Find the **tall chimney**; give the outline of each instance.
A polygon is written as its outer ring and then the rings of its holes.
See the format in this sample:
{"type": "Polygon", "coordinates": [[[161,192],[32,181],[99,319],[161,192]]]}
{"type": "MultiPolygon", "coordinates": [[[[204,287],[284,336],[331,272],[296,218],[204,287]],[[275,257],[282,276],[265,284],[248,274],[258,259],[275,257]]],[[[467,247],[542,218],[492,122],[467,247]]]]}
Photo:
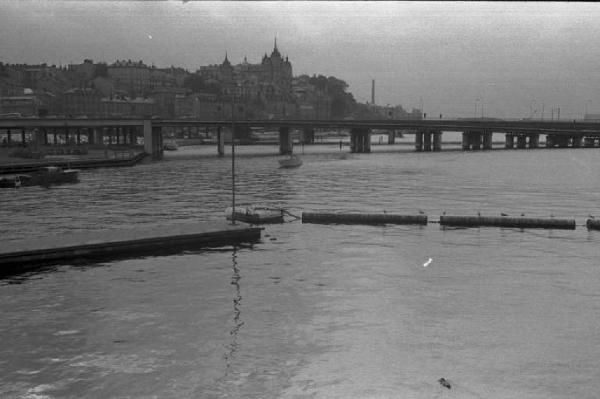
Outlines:
{"type": "Polygon", "coordinates": [[[375,104],[375,81],[376,80],[372,79],[372,95],[371,102],[374,106],[375,104]]]}

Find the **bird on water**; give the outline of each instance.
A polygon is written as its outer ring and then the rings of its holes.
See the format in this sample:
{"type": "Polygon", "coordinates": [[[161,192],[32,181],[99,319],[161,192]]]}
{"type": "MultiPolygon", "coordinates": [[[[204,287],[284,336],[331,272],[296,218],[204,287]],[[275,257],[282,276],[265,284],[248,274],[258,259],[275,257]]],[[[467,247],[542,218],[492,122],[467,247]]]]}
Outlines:
{"type": "Polygon", "coordinates": [[[448,389],[451,389],[451,383],[450,385],[449,381],[442,377],[438,381],[442,386],[448,389]]]}

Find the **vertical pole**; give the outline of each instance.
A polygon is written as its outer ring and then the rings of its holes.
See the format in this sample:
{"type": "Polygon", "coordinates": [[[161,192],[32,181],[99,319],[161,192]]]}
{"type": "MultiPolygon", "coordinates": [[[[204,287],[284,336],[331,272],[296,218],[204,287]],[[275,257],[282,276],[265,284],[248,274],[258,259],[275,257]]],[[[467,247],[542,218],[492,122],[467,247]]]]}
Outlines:
{"type": "Polygon", "coordinates": [[[224,156],[225,152],[225,139],[224,134],[222,131],[222,127],[218,125],[217,130],[217,144],[218,154],[220,157],[224,156]]]}
{"type": "Polygon", "coordinates": [[[48,145],[48,136],[47,129],[45,128],[43,128],[44,141],[44,145],[48,145]]]}
{"type": "Polygon", "coordinates": [[[77,144],[78,145],[82,144],[81,143],[80,129],[79,126],[76,130],[77,144]]]}
{"type": "Polygon", "coordinates": [[[505,148],[508,149],[513,149],[514,147],[514,135],[511,133],[506,133],[505,138],[505,148]]]}
{"type": "Polygon", "coordinates": [[[364,129],[364,152],[366,153],[370,153],[371,151],[371,134],[370,129],[366,128],[368,129],[364,129]]]}
{"type": "Polygon", "coordinates": [[[232,224],[235,225],[235,166],[235,94],[233,94],[232,107],[232,119],[231,140],[232,162],[232,224]]]}
{"type": "Polygon", "coordinates": [[[21,140],[22,146],[25,146],[26,140],[25,134],[25,130],[23,127],[21,130],[21,140]]]}

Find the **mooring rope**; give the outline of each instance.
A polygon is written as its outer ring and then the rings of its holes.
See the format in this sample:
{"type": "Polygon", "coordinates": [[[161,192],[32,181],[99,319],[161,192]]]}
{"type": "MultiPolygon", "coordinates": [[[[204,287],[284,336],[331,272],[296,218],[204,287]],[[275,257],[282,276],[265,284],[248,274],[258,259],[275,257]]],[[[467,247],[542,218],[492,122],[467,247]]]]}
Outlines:
{"type": "MultiPolygon", "coordinates": [[[[282,212],[283,213],[295,219],[293,221],[297,220],[301,219],[301,217],[294,214],[293,214],[287,210],[282,208],[281,210],[282,212]]],[[[292,221],[288,221],[291,222],[293,222],[292,221]]]]}

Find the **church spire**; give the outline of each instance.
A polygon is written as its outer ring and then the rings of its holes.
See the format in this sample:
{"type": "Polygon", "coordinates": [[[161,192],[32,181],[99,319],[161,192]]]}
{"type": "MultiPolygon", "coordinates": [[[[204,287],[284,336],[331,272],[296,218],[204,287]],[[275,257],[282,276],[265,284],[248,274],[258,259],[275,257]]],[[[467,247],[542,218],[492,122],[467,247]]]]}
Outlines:
{"type": "Polygon", "coordinates": [[[277,43],[276,36],[275,37],[274,44],[274,48],[272,53],[271,56],[276,56],[280,57],[281,56],[277,47],[277,43]]]}
{"type": "Polygon", "coordinates": [[[230,65],[230,63],[228,59],[228,54],[226,50],[225,60],[224,58],[223,65],[230,65]]]}

